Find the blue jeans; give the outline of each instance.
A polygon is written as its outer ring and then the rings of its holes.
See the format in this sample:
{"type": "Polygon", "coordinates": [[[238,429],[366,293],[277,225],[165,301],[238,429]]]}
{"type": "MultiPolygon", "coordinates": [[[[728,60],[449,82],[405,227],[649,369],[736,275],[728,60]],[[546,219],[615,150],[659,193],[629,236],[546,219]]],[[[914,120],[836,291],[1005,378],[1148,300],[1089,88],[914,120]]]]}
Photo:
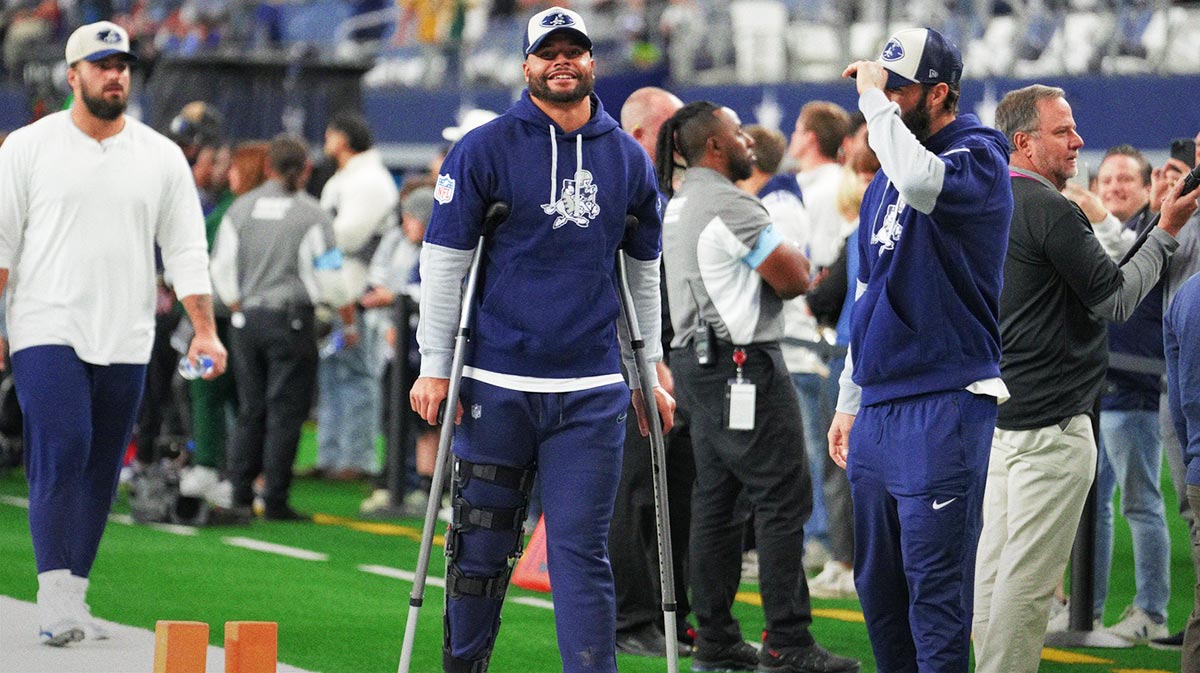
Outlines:
{"type": "Polygon", "coordinates": [[[804,527],[805,539],[817,539],[828,546],[828,519],[823,490],[824,468],[828,452],[826,435],[832,416],[824,410],[830,406],[823,397],[824,378],[814,373],[792,373],[791,378],[799,399],[805,447],[813,489],[813,510],[804,527]]]}
{"type": "Polygon", "coordinates": [[[374,437],[379,429],[382,363],[380,355],[381,330],[374,319],[360,315],[357,322],[360,339],[358,344],[321,359],[318,370],[318,466],[325,470],[356,469],[373,474],[379,470],[374,437]]]}
{"type": "Polygon", "coordinates": [[[1100,616],[1107,596],[1113,544],[1113,494],[1116,486],[1120,485],[1122,514],[1129,521],[1133,544],[1136,592],[1134,605],[1153,615],[1165,617],[1169,597],[1170,545],[1160,484],[1162,457],[1157,410],[1132,410],[1128,411],[1102,411],[1100,418],[1101,430],[1097,487],[1096,552],[1094,558],[1095,593],[1094,614],[1100,616]]]}

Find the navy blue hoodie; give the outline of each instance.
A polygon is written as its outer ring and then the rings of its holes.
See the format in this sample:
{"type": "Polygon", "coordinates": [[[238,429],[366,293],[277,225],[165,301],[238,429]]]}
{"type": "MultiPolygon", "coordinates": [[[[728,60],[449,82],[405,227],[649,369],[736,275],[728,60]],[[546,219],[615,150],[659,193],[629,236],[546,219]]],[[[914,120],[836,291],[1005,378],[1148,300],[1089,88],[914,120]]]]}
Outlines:
{"type": "Polygon", "coordinates": [[[461,251],[476,248],[485,212],[493,201],[511,204],[511,213],[487,244],[476,299],[476,317],[468,365],[500,374],[559,379],[612,374],[621,371],[616,324],[620,309],[613,264],[624,234],[626,213],[637,215],[640,223],[624,250],[630,257],[648,262],[660,257],[661,223],[654,170],[644,150],[604,110],[598,98],[592,96],[593,116],[582,128],[567,134],[533,103],[527,91],[505,114],[469,133],[454,146],[443,163],[435,193],[435,203],[425,241],[461,251]]]}
{"type": "MultiPolygon", "coordinates": [[[[944,178],[928,215],[902,200],[892,180],[881,170],[868,187],[861,207],[858,240],[860,256],[859,282],[866,284],[865,292],[853,307],[852,325],[853,380],[862,388],[862,404],[869,405],[926,393],[964,389],[973,382],[999,377],[1001,352],[998,311],[1013,200],[1008,170],[1008,142],[1002,133],[981,125],[977,117],[964,113],[922,144],[945,165],[944,178]]],[[[873,126],[871,144],[876,147],[873,126]]]]}

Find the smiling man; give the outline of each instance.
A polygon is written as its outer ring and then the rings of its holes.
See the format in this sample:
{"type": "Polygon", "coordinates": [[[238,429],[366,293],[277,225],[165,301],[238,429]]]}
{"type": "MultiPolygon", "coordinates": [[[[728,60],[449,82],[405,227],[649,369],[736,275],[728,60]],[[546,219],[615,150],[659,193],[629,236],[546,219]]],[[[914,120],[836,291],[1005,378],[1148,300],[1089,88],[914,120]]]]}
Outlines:
{"type": "MultiPolygon", "coordinates": [[[[465,135],[448,153],[437,181],[434,208],[421,254],[422,290],[418,339],[422,356],[421,375],[410,392],[413,409],[431,424],[447,395],[454,339],[461,308],[460,288],[480,239],[483,215],[493,201],[511,204],[511,214],[486,241],[471,348],[467,356],[454,446],[453,519],[445,544],[449,560],[443,667],[451,673],[483,673],[487,668],[514,559],[521,551],[523,522],[533,475],[537,473],[544,512],[559,646],[565,673],[616,673],[614,588],[606,547],[617,486],[630,390],[621,376],[617,324],[620,309],[613,269],[622,240],[639,321],[651,363],[661,360],[659,280],[661,229],[653,167],[643,149],[607,114],[593,91],[595,66],[583,17],[557,6],[532,16],[526,29],[523,70],[528,89],[507,113],[465,135]],[[639,227],[626,233],[626,214],[638,217],[639,227]]],[[[668,431],[675,403],[660,385],[652,391],[668,431]]]]}
{"type": "Polygon", "coordinates": [[[983,673],[1032,673],[1037,670],[1053,590],[1064,570],[1085,499],[1095,473],[1097,451],[1091,416],[1106,370],[1106,321],[1124,322],[1156,282],[1177,245],[1175,237],[1196,207],[1195,194],[1180,196],[1182,180],[1169,191],[1163,203],[1161,221],[1129,263],[1119,268],[1104,252],[1081,209],[1059,193],[1075,173],[1079,149],[1084,146],[1062,89],[1033,85],[1007,94],[996,109],[996,126],[1008,137],[1014,203],[1000,303],[1002,350],[1001,372],[1012,398],[1001,406],[992,443],[984,500],[984,524],[977,553],[974,628],[976,671],[983,673]]]}
{"type": "Polygon", "coordinates": [[[0,151],[0,292],[8,285],[8,318],[14,375],[25,422],[30,525],[38,574],[37,602],[43,643],[57,647],[81,639],[107,637],[84,602],[90,572],[116,490],[119,469],[138,407],[155,330],[155,244],[161,248],[163,263],[196,331],[187,355],[194,361],[202,353],[212,358],[215,367],[203,378],[212,379],[224,372],[226,355],[214,326],[204,224],[192,174],[178,146],[124,113],[130,92],[130,42],[124,30],[106,21],[77,28],[66,43],[67,78],[75,97],[72,107],[14,132],[0,151]]]}

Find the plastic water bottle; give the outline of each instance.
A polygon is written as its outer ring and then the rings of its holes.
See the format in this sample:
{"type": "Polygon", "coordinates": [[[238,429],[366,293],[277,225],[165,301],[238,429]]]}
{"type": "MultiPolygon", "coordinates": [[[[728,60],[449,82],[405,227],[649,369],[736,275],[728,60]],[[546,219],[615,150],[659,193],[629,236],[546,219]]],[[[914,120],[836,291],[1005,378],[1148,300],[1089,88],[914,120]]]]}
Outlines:
{"type": "Polygon", "coordinates": [[[325,358],[334,355],[345,348],[345,335],[343,329],[334,329],[321,341],[319,349],[319,354],[321,358],[325,358]]]}
{"type": "Polygon", "coordinates": [[[180,359],[178,369],[179,373],[185,380],[193,380],[198,379],[213,370],[214,364],[212,358],[206,355],[199,355],[197,358],[197,364],[193,364],[186,355],[180,359]]]}

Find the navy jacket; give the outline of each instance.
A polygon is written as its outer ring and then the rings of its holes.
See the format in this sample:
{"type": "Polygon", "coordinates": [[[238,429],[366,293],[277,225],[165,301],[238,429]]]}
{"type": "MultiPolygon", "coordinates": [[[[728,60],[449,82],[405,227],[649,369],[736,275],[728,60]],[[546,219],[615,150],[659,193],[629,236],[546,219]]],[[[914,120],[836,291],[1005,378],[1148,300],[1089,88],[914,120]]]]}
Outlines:
{"type": "Polygon", "coordinates": [[[640,222],[624,248],[628,255],[643,262],[657,259],[661,250],[661,222],[654,170],[644,150],[604,110],[598,98],[592,96],[593,116],[583,128],[567,134],[533,103],[527,91],[505,114],[467,134],[453,147],[443,163],[435,193],[435,203],[425,241],[456,250],[473,250],[479,240],[484,212],[493,201],[510,203],[512,213],[489,240],[481,271],[469,365],[497,373],[544,378],[569,378],[619,373],[620,359],[616,323],[620,311],[614,269],[617,250],[626,234],[626,213],[636,215],[640,222]]]}
{"type": "MultiPolygon", "coordinates": [[[[1008,171],[1007,139],[1000,132],[982,125],[974,115],[963,114],[922,144],[945,166],[941,184],[917,185],[932,204],[927,213],[904,201],[892,179],[881,169],[867,189],[861,208],[858,238],[860,264],[858,281],[867,287],[853,308],[851,342],[854,380],[862,389],[862,404],[869,405],[926,393],[963,389],[974,382],[1000,376],[1000,344],[998,309],[1013,201],[1008,171]]],[[[872,147],[877,144],[872,126],[872,147]]]]}

